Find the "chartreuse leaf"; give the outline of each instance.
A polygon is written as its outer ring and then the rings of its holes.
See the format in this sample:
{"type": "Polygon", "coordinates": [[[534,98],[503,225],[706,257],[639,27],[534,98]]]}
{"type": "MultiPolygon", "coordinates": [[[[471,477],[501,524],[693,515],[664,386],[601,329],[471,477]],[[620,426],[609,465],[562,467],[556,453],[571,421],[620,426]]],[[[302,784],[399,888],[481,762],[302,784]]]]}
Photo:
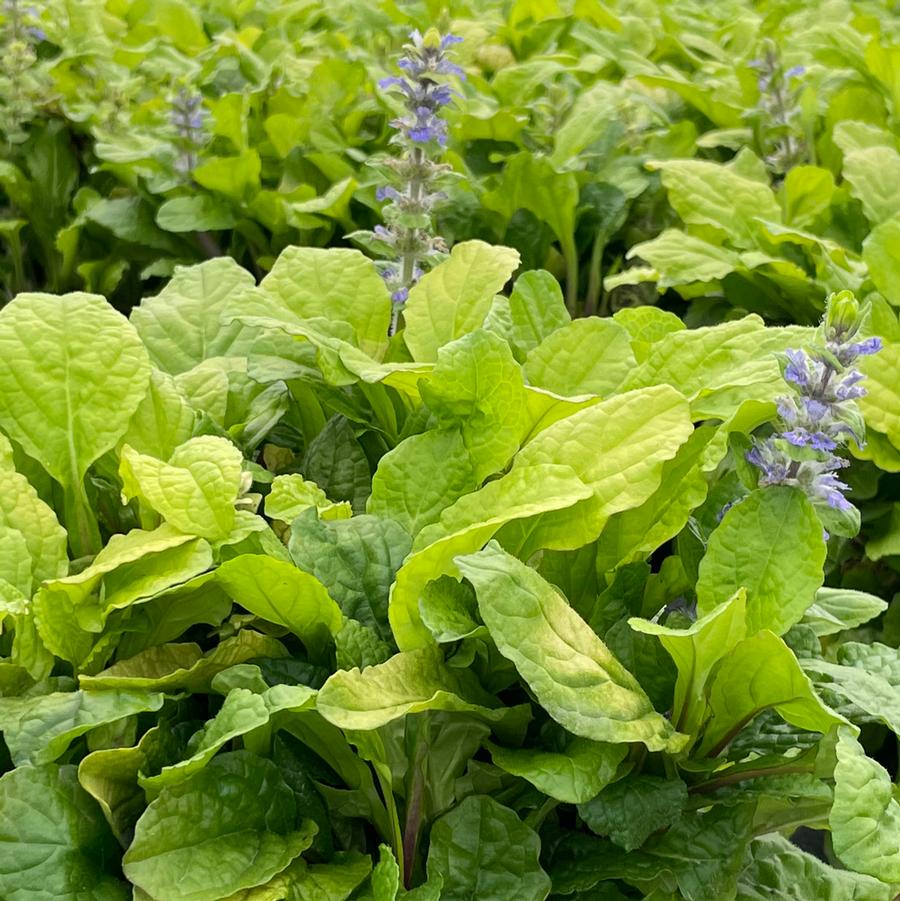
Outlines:
{"type": "Polygon", "coordinates": [[[888,885],[864,875],[831,867],[816,857],[802,851],[785,837],[776,833],[753,839],[748,850],[748,861],[739,878],[737,901],[769,901],[774,898],[791,899],[798,901],[814,898],[818,901],[891,901],[894,893],[888,885]]]}
{"type": "Polygon", "coordinates": [[[701,505],[706,498],[709,485],[704,469],[704,454],[715,433],[714,427],[704,426],[695,430],[688,440],[679,448],[674,458],[664,463],[659,488],[640,506],[616,514],[606,523],[597,546],[596,567],[599,573],[608,572],[620,566],[643,559],[667,541],[678,535],[687,523],[692,511],[701,505]]]}
{"type": "Polygon", "coordinates": [[[139,777],[139,783],[151,798],[157,796],[162,789],[183,782],[207,766],[221,748],[234,739],[267,725],[274,716],[285,711],[297,712],[313,707],[316,694],[314,690],[304,685],[280,685],[272,687],[259,694],[242,687],[231,688],[220,710],[190,741],[189,748],[194,751],[190,757],[165,767],[156,775],[139,777]]]}
{"type": "Polygon", "coordinates": [[[493,901],[543,901],[550,892],[551,882],[538,861],[541,844],[538,835],[511,810],[489,797],[482,795],[471,795],[437,820],[432,827],[427,865],[428,879],[442,878],[441,901],[466,901],[477,898],[489,898],[493,901]]]}
{"type": "MultiPolygon", "coordinates": [[[[284,896],[290,901],[345,901],[371,872],[373,866],[368,855],[352,852],[337,852],[331,862],[308,865],[301,859],[297,859],[283,875],[285,880],[284,896]]],[[[272,901],[279,901],[283,896],[279,894],[273,897],[272,901]]]]}
{"type": "Polygon", "coordinates": [[[342,729],[371,731],[408,714],[434,710],[470,713],[490,724],[498,734],[508,736],[518,735],[528,715],[528,705],[513,707],[488,707],[496,702],[459,670],[447,667],[437,647],[429,647],[397,654],[384,663],[366,668],[338,671],[332,674],[319,691],[315,708],[326,720],[342,729]]]}
{"type": "Polygon", "coordinates": [[[137,690],[102,692],[56,692],[36,697],[12,697],[0,698],[0,730],[3,734],[11,756],[17,765],[49,763],[59,758],[76,738],[96,728],[144,711],[157,711],[162,707],[164,696],[157,693],[137,690]]]}
{"type": "Polygon", "coordinates": [[[874,877],[886,883],[900,883],[900,803],[893,795],[890,777],[883,767],[867,756],[850,727],[843,727],[839,730],[836,749],[837,761],[834,772],[835,785],[833,806],[829,818],[834,851],[840,861],[849,868],[874,877]]]}
{"type": "MultiPolygon", "coordinates": [[[[539,432],[516,456],[511,473],[539,465],[568,463],[591,493],[591,497],[571,509],[551,510],[536,517],[511,524],[498,535],[498,541],[524,558],[543,548],[563,550],[575,549],[597,539],[610,515],[639,506],[659,487],[665,462],[673,458],[693,431],[687,403],[682,395],[668,386],[661,385],[615,396],[561,419],[539,432]]],[[[474,494],[469,501],[474,504],[480,495],[474,494]]]]}
{"type": "Polygon", "coordinates": [[[388,597],[397,571],[410,550],[411,542],[409,535],[399,523],[392,519],[367,514],[332,522],[321,521],[310,512],[295,520],[292,526],[289,548],[292,558],[298,567],[316,577],[340,606],[345,616],[355,619],[374,629],[385,639],[391,636],[388,620],[388,597]]]}
{"type": "Polygon", "coordinates": [[[356,345],[370,357],[380,359],[387,347],[391,310],[390,295],[374,264],[359,251],[342,248],[323,248],[288,246],[280,255],[269,273],[260,284],[256,303],[247,310],[251,312],[258,308],[263,315],[282,320],[289,324],[316,318],[321,324],[335,323],[349,326],[356,345]]]}
{"type": "Polygon", "coordinates": [[[4,774],[0,780],[0,896],[8,899],[27,898],[36,901],[127,901],[131,894],[115,873],[118,851],[115,840],[93,799],[78,785],[75,766],[44,765],[40,767],[22,766],[4,774]]]}
{"type": "Polygon", "coordinates": [[[552,274],[543,270],[527,271],[517,278],[509,297],[510,322],[509,341],[518,362],[524,362],[527,355],[550,335],[567,324],[570,319],[558,281],[552,274]]]}
{"type": "Polygon", "coordinates": [[[800,623],[810,626],[818,636],[832,635],[842,631],[855,628],[875,618],[887,609],[887,603],[874,595],[853,589],[822,587],[817,592],[815,601],[806,611],[800,623]]]}
{"type": "MultiPolygon", "coordinates": [[[[27,553],[19,559],[26,564],[32,585],[36,586],[45,579],[52,579],[64,575],[68,565],[66,550],[66,533],[59,524],[53,510],[42,501],[28,480],[15,469],[12,447],[4,435],[0,434],[0,474],[3,484],[3,490],[0,494],[0,527],[21,536],[27,553]]],[[[0,576],[10,581],[1,569],[0,576]]]]}
{"type": "Polygon", "coordinates": [[[148,355],[133,327],[100,296],[77,293],[64,295],[20,294],[0,311],[0,427],[48,471],[50,475],[69,490],[79,490],[87,469],[98,457],[115,446],[145,394],[150,377],[148,355]]]}
{"type": "Polygon", "coordinates": [[[546,389],[563,396],[590,394],[609,396],[622,384],[636,365],[628,332],[611,318],[588,317],[570,322],[555,330],[528,354],[523,370],[530,385],[546,389]]]}
{"type": "MultiPolygon", "coordinates": [[[[454,246],[448,259],[424,275],[411,290],[404,312],[405,325],[404,340],[415,361],[437,361],[440,347],[482,326],[494,296],[501,290],[519,264],[519,254],[511,248],[491,246],[481,241],[466,241],[454,246]]],[[[355,300],[358,288],[354,285],[347,295],[355,300]]]]}
{"type": "Polygon", "coordinates": [[[868,268],[870,276],[875,285],[888,301],[896,306],[900,306],[900,245],[900,207],[894,216],[873,228],[863,243],[863,259],[868,268]]]}
{"type": "Polygon", "coordinates": [[[458,581],[450,576],[445,575],[431,581],[424,587],[419,603],[419,610],[422,620],[437,641],[441,643],[450,642],[471,637],[487,637],[487,630],[478,620],[477,601],[473,591],[467,583],[458,581]]]}
{"type": "Polygon", "coordinates": [[[242,750],[220,756],[192,778],[167,788],[152,802],[137,823],[134,840],[122,860],[126,878],[155,898],[163,897],[172,901],[215,901],[235,892],[265,883],[311,845],[316,828],[310,820],[301,821],[294,794],[273,762],[242,750]]]}
{"type": "Polygon", "coordinates": [[[288,563],[268,556],[245,554],[225,562],[216,572],[216,578],[235,601],[252,613],[288,629],[300,638],[310,653],[320,655],[333,641],[333,637],[341,627],[343,618],[341,610],[318,579],[288,563]]]}
{"type": "Polygon", "coordinates": [[[639,632],[657,636],[675,663],[678,671],[673,702],[673,722],[679,730],[691,735],[696,735],[706,715],[707,708],[706,685],[713,668],[734,649],[736,645],[746,637],[746,591],[740,588],[730,599],[698,619],[688,629],[678,629],[637,618],[629,619],[629,626],[639,632]]]}
{"type": "Polygon", "coordinates": [[[215,436],[193,438],[176,448],[168,462],[141,454],[126,445],[122,450],[120,465],[124,499],[139,498],[179,531],[215,541],[227,539],[235,524],[235,502],[240,492],[242,454],[229,440],[215,436]]]}
{"type": "MultiPolygon", "coordinates": [[[[651,240],[636,244],[627,254],[628,258],[638,257],[652,266],[647,276],[656,275],[652,279],[663,289],[673,286],[724,279],[730,273],[740,266],[740,255],[735,251],[719,246],[675,228],[668,228],[651,240]]],[[[627,270],[622,275],[612,277],[607,283],[607,287],[613,287],[634,270],[627,270]]]]}
{"type": "Polygon", "coordinates": [[[177,447],[187,441],[192,436],[197,417],[196,413],[171,375],[160,369],[153,368],[147,392],[134,414],[121,442],[140,453],[161,459],[169,459],[177,447]]]}
{"type": "Polygon", "coordinates": [[[494,764],[507,772],[525,779],[548,796],[562,802],[580,804],[594,797],[617,777],[618,771],[628,752],[627,745],[606,744],[583,738],[574,738],[563,751],[549,751],[528,748],[510,749],[488,744],[494,764]]]}
{"type": "Polygon", "coordinates": [[[252,345],[253,335],[237,323],[226,323],[221,316],[230,306],[237,306],[256,285],[253,276],[225,255],[191,267],[177,267],[172,278],[158,295],[143,300],[129,315],[155,366],[173,375],[186,372],[205,360],[219,356],[247,354],[252,345]]]}
{"type": "Polygon", "coordinates": [[[900,405],[898,405],[898,384],[900,384],[900,342],[887,342],[879,353],[869,356],[862,360],[859,367],[865,376],[866,395],[859,400],[860,408],[868,425],[887,436],[893,445],[900,447],[900,405]]]}
{"type": "Polygon", "coordinates": [[[579,805],[578,813],[592,831],[600,835],[608,835],[612,841],[628,852],[641,846],[652,833],[669,827],[679,820],[688,802],[687,786],[679,779],[663,779],[659,777],[642,775],[634,778],[626,778],[606,787],[595,797],[579,805]]]}
{"type": "Polygon", "coordinates": [[[638,362],[643,362],[649,354],[651,345],[675,332],[684,330],[686,326],[680,318],[671,312],[652,306],[641,306],[639,307],[626,307],[616,312],[613,319],[627,330],[631,338],[633,354],[638,362]]]}
{"type": "Polygon", "coordinates": [[[481,482],[486,476],[503,468],[519,447],[527,421],[524,386],[521,371],[505,341],[487,331],[479,329],[439,349],[436,367],[430,379],[421,385],[422,399],[435,416],[439,425],[445,427],[457,426],[470,456],[476,481],[481,482]]]}
{"type": "Polygon", "coordinates": [[[329,500],[324,491],[313,482],[305,479],[298,473],[275,476],[272,482],[270,491],[265,500],[265,510],[266,516],[289,524],[306,509],[315,508],[319,516],[325,520],[348,519],[352,514],[351,505],[345,501],[336,503],[329,500]]]}
{"type": "Polygon", "coordinates": [[[755,219],[760,218],[775,222],[781,222],[781,210],[772,191],[767,184],[745,177],[733,169],[714,162],[702,160],[670,160],[650,163],[647,167],[662,171],[662,182],[668,193],[669,201],[683,222],[689,225],[710,226],[740,247],[754,247],[755,219]]]}
{"type": "Polygon", "coordinates": [[[873,226],[886,221],[900,213],[900,201],[894,187],[900,177],[900,155],[894,147],[880,146],[873,146],[853,150],[845,155],[842,170],[842,176],[849,184],[853,195],[861,202],[866,215],[873,226]]]}
{"type": "Polygon", "coordinates": [[[546,712],[576,736],[609,743],[643,742],[650,750],[678,750],[687,742],[653,706],[635,678],[622,665],[551,584],[533,570],[492,543],[481,552],[456,558],[460,572],[475,588],[481,615],[500,653],[512,662],[546,712]]]}
{"type": "Polygon", "coordinates": [[[90,633],[100,633],[111,612],[149,599],[206,571],[212,564],[212,550],[204,540],[178,532],[166,524],[153,531],[133,530],[129,533],[114,535],[89,566],[77,574],[46,582],[34,597],[34,611],[39,632],[48,649],[69,662],[80,664],[87,656],[97,636],[90,633]]]}
{"type": "Polygon", "coordinates": [[[483,546],[504,524],[519,518],[532,517],[547,510],[571,508],[580,501],[590,498],[592,493],[571,467],[564,465],[538,465],[516,468],[502,478],[489,482],[478,492],[465,496],[442,513],[439,521],[421,532],[414,543],[413,551],[398,571],[390,596],[389,617],[395,640],[402,651],[431,644],[431,634],[421,621],[418,604],[423,590],[428,582],[443,575],[456,575],[458,571],[453,561],[457,555],[472,552],[483,546]]]}
{"type": "Polygon", "coordinates": [[[276,640],[250,629],[242,629],[237,635],[223,640],[205,654],[198,644],[190,643],[167,643],[148,648],[129,658],[120,660],[96,675],[79,675],[79,683],[81,687],[90,691],[129,690],[206,692],[216,675],[229,667],[262,657],[278,657],[280,645],[276,640]]]}
{"type": "Polygon", "coordinates": [[[826,733],[833,725],[847,722],[832,711],[820,700],[790,649],[775,633],[764,629],[738,643],[722,661],[713,677],[709,691],[710,716],[699,752],[711,756],[718,754],[738,732],[757,715],[767,708],[774,708],[782,718],[791,724],[807,731],[826,733]]]}
{"type": "Polygon", "coordinates": [[[780,635],[799,621],[814,601],[823,581],[823,568],[826,552],[820,520],[803,493],[793,488],[769,487],[753,492],[728,510],[710,538],[705,555],[700,564],[697,586],[698,608],[700,615],[706,614],[741,587],[747,589],[747,630],[750,635],[761,629],[769,629],[780,635]]]}

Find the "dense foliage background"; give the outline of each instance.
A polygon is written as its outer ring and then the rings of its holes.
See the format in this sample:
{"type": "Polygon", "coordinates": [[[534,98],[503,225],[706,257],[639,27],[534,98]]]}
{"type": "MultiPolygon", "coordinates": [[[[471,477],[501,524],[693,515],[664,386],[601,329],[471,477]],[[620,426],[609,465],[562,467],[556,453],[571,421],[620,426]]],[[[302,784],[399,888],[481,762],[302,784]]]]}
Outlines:
{"type": "Polygon", "coordinates": [[[469,3],[283,0],[7,0],[0,15],[0,628],[0,898],[156,901],[571,898],[890,900],[900,891],[900,600],[900,9],[891,2],[525,0],[469,3]],[[398,97],[381,89],[411,29],[434,26],[461,36],[444,160],[452,172],[434,229],[454,250],[411,291],[401,332],[389,339],[390,293],[352,234],[375,227],[398,97]],[[847,525],[800,488],[762,485],[746,451],[777,426],[787,350],[824,346],[826,299],[848,290],[861,301],[860,337],[880,337],[881,351],[860,358],[867,444],[850,443],[849,497],[861,515],[847,525]]]}

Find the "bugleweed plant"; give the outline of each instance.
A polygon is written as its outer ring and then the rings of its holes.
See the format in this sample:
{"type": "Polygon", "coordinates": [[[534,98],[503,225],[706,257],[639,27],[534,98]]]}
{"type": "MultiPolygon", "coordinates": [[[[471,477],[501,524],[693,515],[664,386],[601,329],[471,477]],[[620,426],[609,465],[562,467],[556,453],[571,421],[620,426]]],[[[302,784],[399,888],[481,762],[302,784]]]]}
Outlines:
{"type": "Polygon", "coordinates": [[[768,327],[754,315],[695,330],[653,306],[624,310],[610,318],[570,319],[557,280],[542,270],[519,274],[516,251],[463,241],[410,288],[399,332],[387,339],[395,304],[375,262],[356,250],[289,247],[261,282],[226,257],[179,270],[164,290],[123,317],[96,294],[20,294],[0,312],[0,617],[0,713],[5,771],[0,780],[0,897],[39,899],[453,899],[638,898],[716,901],[777,897],[891,900],[900,888],[900,812],[896,792],[897,621],[884,599],[856,588],[842,565],[854,543],[885,541],[834,517],[866,490],[800,477],[865,430],[897,442],[897,316],[836,294],[820,327],[768,327]],[[822,838],[815,856],[790,840],[801,826],[822,838]],[[791,460],[786,477],[774,477],[778,453],[791,460]]]}

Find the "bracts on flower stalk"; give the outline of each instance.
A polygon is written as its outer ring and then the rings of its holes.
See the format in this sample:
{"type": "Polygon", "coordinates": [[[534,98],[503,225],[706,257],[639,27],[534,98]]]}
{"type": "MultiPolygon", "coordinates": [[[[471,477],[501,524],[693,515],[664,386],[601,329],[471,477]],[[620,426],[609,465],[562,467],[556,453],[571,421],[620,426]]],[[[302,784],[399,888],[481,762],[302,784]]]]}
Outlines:
{"type": "Polygon", "coordinates": [[[378,84],[400,97],[405,111],[390,122],[395,131],[390,143],[400,151],[396,157],[380,160],[376,164],[387,183],[377,190],[376,199],[387,202],[383,210],[385,226],[376,226],[372,232],[357,232],[351,235],[383,257],[378,262],[381,273],[391,291],[393,305],[390,335],[395,334],[410,290],[429,267],[444,258],[449,249],[443,239],[433,234],[433,210],[446,196],[438,187],[451,173],[450,167],[437,161],[447,140],[447,124],[440,114],[457,93],[442,80],[452,75],[464,79],[462,69],[448,58],[448,49],[462,39],[449,34],[442,36],[433,28],[423,36],[415,29],[404,47],[406,55],[397,62],[404,75],[384,78],[378,84]]]}
{"type": "Polygon", "coordinates": [[[861,446],[865,443],[865,424],[855,401],[864,395],[863,374],[853,366],[859,357],[876,353],[882,348],[878,337],[859,339],[864,315],[851,292],[843,291],[829,298],[820,332],[821,341],[805,349],[787,350],[782,359],[783,376],[794,392],[778,400],[779,417],[774,433],[763,439],[755,439],[753,447],[746,454],[747,460],[759,469],[759,485],[790,485],[800,488],[818,509],[827,527],[839,534],[854,535],[859,527],[859,513],[845,496],[849,486],[836,474],[849,463],[837,453],[851,439],[861,446]]]}

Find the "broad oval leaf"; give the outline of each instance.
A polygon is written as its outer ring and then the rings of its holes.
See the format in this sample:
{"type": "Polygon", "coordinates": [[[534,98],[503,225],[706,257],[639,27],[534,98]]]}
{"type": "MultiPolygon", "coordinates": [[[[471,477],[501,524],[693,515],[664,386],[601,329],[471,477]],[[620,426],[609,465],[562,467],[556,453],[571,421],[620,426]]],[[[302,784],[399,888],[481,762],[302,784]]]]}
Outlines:
{"type": "Polygon", "coordinates": [[[61,295],[21,294],[0,311],[0,426],[67,489],[77,489],[91,463],[116,445],[145,394],[150,378],[149,357],[132,325],[99,296],[81,293],[61,295]]]}
{"type": "Polygon", "coordinates": [[[667,750],[674,752],[682,748],[688,738],[676,732],[671,723],[655,710],[640,685],[551,584],[532,569],[491,543],[484,551],[455,559],[460,572],[474,585],[482,618],[501,654],[513,663],[542,706],[555,720],[576,735],[597,741],[615,743],[642,742],[652,751],[667,750]]]}

